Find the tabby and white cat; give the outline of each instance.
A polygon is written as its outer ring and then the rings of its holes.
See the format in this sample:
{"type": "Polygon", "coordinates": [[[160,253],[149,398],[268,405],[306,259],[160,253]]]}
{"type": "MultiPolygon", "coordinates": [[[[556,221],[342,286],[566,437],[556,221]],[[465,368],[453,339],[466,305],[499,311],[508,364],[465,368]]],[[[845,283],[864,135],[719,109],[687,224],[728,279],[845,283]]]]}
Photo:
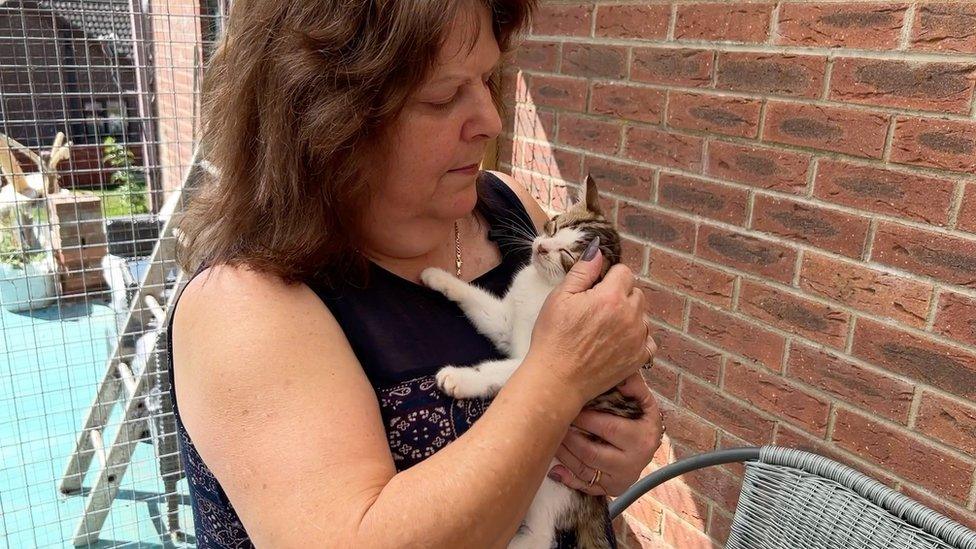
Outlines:
{"type": "MultiPolygon", "coordinates": [[[[495,396],[527,354],[535,321],[549,293],[560,283],[591,241],[597,237],[604,260],[602,275],[620,259],[620,236],[600,210],[597,187],[591,176],[586,177],[584,199],[546,223],[545,234],[537,236],[532,243],[532,260],[515,277],[505,296],[501,299],[438,268],[425,269],[420,276],[424,283],[458,304],[479,331],[491,340],[508,359],[488,361],[469,367],[446,366],[436,374],[439,389],[454,398],[486,398],[495,396]]],[[[602,549],[611,547],[606,528],[606,497],[585,495],[546,477],[528,510],[523,526],[509,544],[509,549],[550,549],[558,531],[575,530],[579,549],[602,549]]],[[[629,418],[640,418],[644,413],[637,402],[623,395],[614,388],[592,400],[586,407],[629,418]]]]}

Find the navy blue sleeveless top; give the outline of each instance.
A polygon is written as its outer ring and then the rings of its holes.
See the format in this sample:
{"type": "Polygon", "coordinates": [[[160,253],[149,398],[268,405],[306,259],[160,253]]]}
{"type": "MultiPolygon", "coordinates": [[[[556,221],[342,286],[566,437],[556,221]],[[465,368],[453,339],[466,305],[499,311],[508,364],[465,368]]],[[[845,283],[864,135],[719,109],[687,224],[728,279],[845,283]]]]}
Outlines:
{"type": "MultiPolygon", "coordinates": [[[[473,365],[489,359],[504,358],[488,339],[476,331],[458,306],[439,293],[404,279],[370,262],[368,281],[364,288],[350,283],[331,288],[309,281],[305,282],[322,300],[339,323],[377,395],[388,441],[398,472],[424,460],[463,434],[486,411],[489,401],[477,399],[456,400],[438,391],[433,376],[442,365],[473,365]]],[[[201,548],[254,547],[221,486],[197,452],[184,427],[177,404],[170,361],[170,380],[181,458],[187,476],[197,544],[201,548]]],[[[529,261],[530,248],[518,244],[519,235],[535,234],[534,224],[516,194],[503,181],[484,171],[478,181],[478,209],[489,225],[488,238],[497,244],[503,260],[495,267],[472,282],[501,297],[517,272],[529,261]]],[[[557,547],[566,549],[576,546],[572,534],[561,534],[557,547]]]]}

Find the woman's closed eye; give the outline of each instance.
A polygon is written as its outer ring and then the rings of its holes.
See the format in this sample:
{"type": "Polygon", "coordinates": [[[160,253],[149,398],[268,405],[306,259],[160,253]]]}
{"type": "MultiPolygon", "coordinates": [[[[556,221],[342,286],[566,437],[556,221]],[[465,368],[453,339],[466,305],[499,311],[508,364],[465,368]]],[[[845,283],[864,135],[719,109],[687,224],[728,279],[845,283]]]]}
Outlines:
{"type": "Polygon", "coordinates": [[[436,108],[445,108],[453,104],[460,93],[455,93],[445,100],[428,102],[427,104],[432,106],[436,108]]]}
{"type": "MultiPolygon", "coordinates": [[[[444,99],[436,101],[430,101],[426,103],[432,107],[444,109],[450,106],[463,94],[463,88],[457,88],[452,95],[444,99]]],[[[490,87],[491,77],[490,75],[482,80],[482,85],[486,87],[490,87]]]]}

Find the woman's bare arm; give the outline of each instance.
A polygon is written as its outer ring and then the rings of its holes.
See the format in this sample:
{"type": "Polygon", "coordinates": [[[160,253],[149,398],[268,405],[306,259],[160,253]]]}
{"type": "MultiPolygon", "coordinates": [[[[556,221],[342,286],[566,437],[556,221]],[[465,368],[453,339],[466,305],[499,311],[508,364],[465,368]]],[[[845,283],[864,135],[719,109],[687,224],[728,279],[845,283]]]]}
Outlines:
{"type": "Polygon", "coordinates": [[[203,459],[218,478],[257,547],[500,547],[508,543],[529,505],[564,434],[585,400],[549,376],[539,378],[546,368],[520,368],[483,417],[466,434],[430,458],[400,474],[395,473],[375,394],[335,319],[306,285],[286,285],[270,277],[238,268],[218,267],[193,279],[181,298],[173,327],[175,379],[182,419],[203,459]]]}

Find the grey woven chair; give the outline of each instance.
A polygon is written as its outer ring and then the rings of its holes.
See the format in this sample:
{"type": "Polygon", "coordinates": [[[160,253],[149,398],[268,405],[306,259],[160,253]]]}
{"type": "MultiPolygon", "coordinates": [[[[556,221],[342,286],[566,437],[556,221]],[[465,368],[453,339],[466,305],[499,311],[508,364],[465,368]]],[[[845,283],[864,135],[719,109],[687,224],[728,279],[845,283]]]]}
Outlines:
{"type": "Polygon", "coordinates": [[[976,533],[870,478],[840,463],[816,454],[787,448],[765,446],[716,451],[687,458],[662,468],[642,479],[610,504],[611,515],[615,517],[640,497],[661,483],[693,470],[726,463],[745,462],[745,475],[727,546],[733,549],[976,549],[976,533]]]}

